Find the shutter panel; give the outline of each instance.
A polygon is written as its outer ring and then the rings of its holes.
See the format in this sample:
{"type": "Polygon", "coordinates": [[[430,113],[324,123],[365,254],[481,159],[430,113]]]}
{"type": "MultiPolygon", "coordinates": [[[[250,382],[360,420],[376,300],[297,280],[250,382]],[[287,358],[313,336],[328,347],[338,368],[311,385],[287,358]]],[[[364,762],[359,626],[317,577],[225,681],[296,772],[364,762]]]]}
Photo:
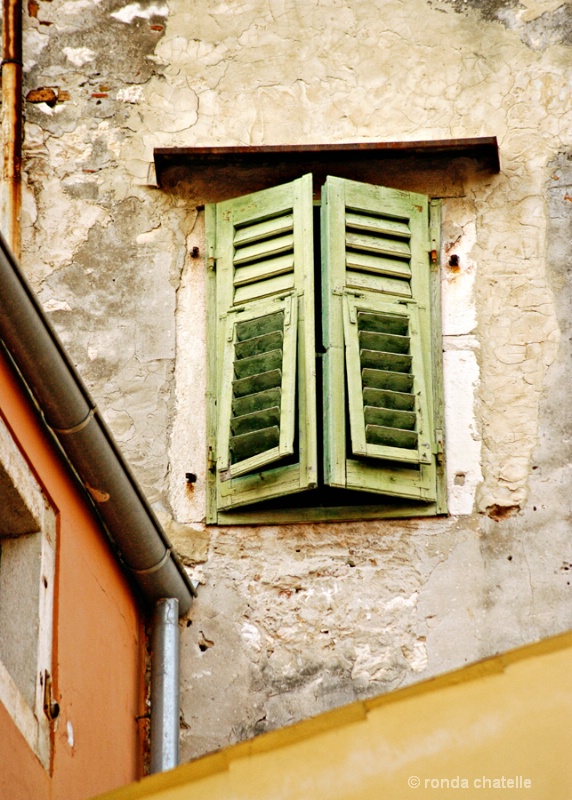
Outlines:
{"type": "Polygon", "coordinates": [[[312,180],[307,176],[294,182],[217,204],[207,209],[208,239],[213,243],[216,268],[216,300],[210,303],[211,313],[216,314],[216,364],[211,370],[210,384],[214,386],[208,415],[217,421],[209,425],[210,439],[216,441],[210,485],[217,502],[209,504],[209,521],[225,521],[224,514],[236,508],[315,486],[317,470],[314,359],[312,180]]]}
{"type": "Polygon", "coordinates": [[[220,405],[220,420],[217,439],[218,471],[226,479],[251,472],[293,453],[294,443],[294,411],[296,364],[297,301],[294,295],[264,303],[254,303],[252,308],[229,313],[227,319],[220,405]]]}
{"type": "Polygon", "coordinates": [[[418,308],[412,304],[403,305],[381,302],[375,297],[345,295],[344,311],[344,330],[352,454],[401,462],[430,464],[432,459],[428,427],[427,394],[424,383],[423,354],[421,348],[418,308]]]}
{"type": "Polygon", "coordinates": [[[331,485],[432,502],[436,491],[435,447],[430,384],[432,372],[429,303],[428,204],[425,196],[328,177],[322,206],[324,339],[326,354],[324,358],[325,436],[325,481],[331,485]]]}

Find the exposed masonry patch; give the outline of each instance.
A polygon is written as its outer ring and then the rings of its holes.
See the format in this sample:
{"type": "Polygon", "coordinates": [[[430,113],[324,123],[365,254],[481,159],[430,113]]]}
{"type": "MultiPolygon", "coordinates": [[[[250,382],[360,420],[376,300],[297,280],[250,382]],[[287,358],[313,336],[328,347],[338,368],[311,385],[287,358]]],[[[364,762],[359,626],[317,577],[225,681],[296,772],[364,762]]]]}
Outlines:
{"type": "Polygon", "coordinates": [[[526,24],[523,32],[517,28],[523,41],[530,47],[542,49],[555,44],[572,45],[572,6],[567,2],[552,12],[547,12],[536,19],[526,24]]]}
{"type": "Polygon", "coordinates": [[[446,4],[451,5],[456,13],[463,14],[473,10],[478,12],[483,20],[500,22],[508,29],[518,34],[524,44],[532,49],[541,50],[557,44],[572,46],[572,6],[569,2],[565,2],[554,10],[548,11],[530,20],[523,19],[523,13],[527,7],[516,0],[442,0],[446,4]]]}
{"type": "Polygon", "coordinates": [[[69,47],[61,48],[63,53],[72,64],[77,67],[81,67],[94,60],[96,55],[94,51],[86,47],[79,47],[75,48],[69,47]]]}
{"type": "Polygon", "coordinates": [[[492,519],[496,521],[500,521],[515,515],[520,511],[520,505],[503,506],[496,504],[486,507],[486,514],[492,519]]]}
{"type": "Polygon", "coordinates": [[[520,4],[518,0],[444,0],[444,2],[452,6],[457,13],[464,13],[470,10],[477,10],[483,19],[490,21],[499,20],[500,15],[508,9],[519,8],[520,4]]]}
{"type": "MultiPolygon", "coordinates": [[[[84,78],[104,81],[113,87],[119,82],[135,85],[145,83],[154,73],[156,69],[152,59],[156,46],[164,34],[164,22],[167,9],[165,4],[154,3],[148,5],[143,2],[128,6],[114,16],[103,5],[94,7],[84,14],[78,28],[73,7],[55,8],[47,4],[43,14],[52,16],[49,36],[44,33],[46,26],[35,19],[29,19],[24,44],[26,81],[31,89],[40,84],[38,77],[47,68],[50,74],[61,76],[61,83],[74,88],[73,101],[77,103],[89,88],[84,78]],[[83,79],[78,80],[78,75],[70,67],[84,71],[83,79]],[[117,14],[128,12],[125,20],[117,18],[117,14]],[[102,47],[102,37],[106,43],[102,47]]],[[[82,108],[76,104],[76,113],[82,108]]]]}
{"type": "Polygon", "coordinates": [[[45,103],[49,106],[53,106],[57,103],[58,95],[54,88],[50,87],[39,87],[38,89],[30,90],[26,96],[26,100],[31,103],[45,103]]]}
{"type": "Polygon", "coordinates": [[[38,30],[25,30],[23,33],[23,46],[24,60],[23,67],[25,73],[32,69],[37,63],[36,59],[39,59],[43,51],[47,46],[49,42],[48,36],[42,33],[38,30]]]}
{"type": "Polygon", "coordinates": [[[143,98],[143,91],[142,87],[138,86],[130,86],[119,90],[116,97],[118,101],[135,104],[140,102],[143,98]]]}
{"type": "Polygon", "coordinates": [[[169,13],[166,5],[160,5],[152,4],[144,7],[141,3],[135,3],[124,7],[118,11],[111,13],[111,16],[125,23],[131,23],[135,18],[150,19],[156,16],[165,16],[169,13]]]}

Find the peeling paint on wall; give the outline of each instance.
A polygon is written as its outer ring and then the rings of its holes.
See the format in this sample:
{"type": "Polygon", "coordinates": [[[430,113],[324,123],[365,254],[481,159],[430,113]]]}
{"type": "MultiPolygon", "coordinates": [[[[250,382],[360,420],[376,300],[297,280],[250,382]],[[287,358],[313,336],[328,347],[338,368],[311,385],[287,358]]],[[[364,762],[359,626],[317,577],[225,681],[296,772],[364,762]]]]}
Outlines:
{"type": "Polygon", "coordinates": [[[517,0],[444,0],[441,4],[448,3],[458,14],[469,14],[475,11],[483,20],[499,22],[516,33],[524,44],[533,49],[545,49],[550,46],[560,44],[568,46],[572,45],[572,8],[569,3],[558,0],[525,0],[521,2],[517,0]]]}

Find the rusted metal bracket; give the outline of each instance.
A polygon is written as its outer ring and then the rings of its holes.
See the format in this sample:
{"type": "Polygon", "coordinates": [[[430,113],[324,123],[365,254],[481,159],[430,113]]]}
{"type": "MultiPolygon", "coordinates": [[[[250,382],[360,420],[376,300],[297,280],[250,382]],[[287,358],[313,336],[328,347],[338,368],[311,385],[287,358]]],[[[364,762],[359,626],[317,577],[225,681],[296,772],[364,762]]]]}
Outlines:
{"type": "Polygon", "coordinates": [[[46,670],[44,673],[44,695],[43,708],[46,716],[51,722],[59,716],[60,710],[59,703],[53,699],[52,684],[51,674],[46,670]]]}

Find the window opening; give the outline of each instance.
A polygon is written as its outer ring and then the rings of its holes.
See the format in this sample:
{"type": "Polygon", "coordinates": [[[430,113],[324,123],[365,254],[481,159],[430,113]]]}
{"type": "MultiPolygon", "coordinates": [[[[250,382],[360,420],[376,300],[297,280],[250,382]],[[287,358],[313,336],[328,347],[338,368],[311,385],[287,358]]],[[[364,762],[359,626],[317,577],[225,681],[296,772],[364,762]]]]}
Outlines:
{"type": "Polygon", "coordinates": [[[55,566],[56,516],[22,455],[15,444],[8,429],[0,418],[0,506],[3,510],[0,522],[0,700],[45,768],[49,767],[50,749],[50,722],[44,711],[44,694],[47,680],[52,670],[51,656],[53,601],[55,566]]]}
{"type": "Polygon", "coordinates": [[[353,519],[361,508],[365,517],[444,513],[444,500],[437,511],[432,483],[435,465],[431,411],[435,398],[427,398],[432,359],[419,348],[431,348],[430,337],[421,332],[420,313],[428,314],[429,278],[428,240],[429,214],[427,198],[423,198],[425,217],[421,227],[411,228],[409,220],[422,211],[409,194],[339,179],[332,179],[330,193],[314,203],[310,197],[306,210],[312,225],[313,262],[299,268],[300,253],[308,249],[300,241],[301,220],[298,192],[301,181],[212,206],[207,214],[207,231],[216,231],[217,261],[217,318],[230,320],[224,344],[219,337],[218,356],[225,350],[218,406],[218,470],[212,469],[212,484],[220,485],[221,512],[228,523],[265,512],[323,511],[322,519],[343,517],[345,507],[353,519]],[[326,466],[322,445],[332,431],[325,428],[325,413],[335,401],[340,406],[339,394],[344,396],[337,455],[348,464],[347,486],[332,478],[331,467],[326,466]],[[297,328],[296,356],[289,369],[283,360],[286,329],[284,303],[297,307],[302,321],[311,319],[314,347],[307,326],[297,328]],[[324,389],[324,360],[333,344],[323,319],[325,313],[337,318],[342,345],[336,344],[338,389],[324,389]],[[309,443],[300,438],[310,388],[316,393],[316,415],[305,423],[314,427],[318,447],[314,464],[304,476],[296,471],[309,452],[309,443]],[[294,426],[288,446],[281,447],[283,429],[282,404],[287,397],[294,426]],[[339,252],[343,252],[342,280],[334,272],[334,255],[340,271],[339,252]],[[281,384],[285,375],[295,379],[286,393],[281,384]],[[304,270],[310,270],[314,286],[304,284],[304,270]],[[342,206],[336,206],[336,192],[346,193],[342,206]],[[375,207],[380,195],[383,211],[375,207]],[[283,201],[290,190],[294,199],[283,201]]]}

